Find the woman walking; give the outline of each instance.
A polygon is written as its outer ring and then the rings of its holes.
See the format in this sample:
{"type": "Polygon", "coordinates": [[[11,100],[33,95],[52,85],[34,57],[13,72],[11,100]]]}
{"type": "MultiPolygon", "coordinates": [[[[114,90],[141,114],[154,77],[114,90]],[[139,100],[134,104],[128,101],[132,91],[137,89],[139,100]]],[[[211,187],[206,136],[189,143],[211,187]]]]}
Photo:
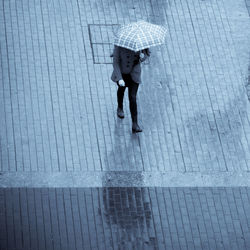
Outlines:
{"type": "Polygon", "coordinates": [[[141,67],[140,63],[146,60],[150,55],[149,49],[145,49],[141,51],[135,52],[131,50],[121,47],[115,45],[113,55],[113,72],[111,77],[112,81],[116,82],[118,86],[117,95],[117,99],[118,105],[117,110],[117,114],[120,119],[124,118],[123,103],[124,94],[126,87],[128,88],[129,104],[132,122],[132,132],[135,133],[142,132],[142,129],[138,126],[137,111],[137,105],[136,98],[139,85],[141,82],[141,67]]]}
{"type": "Polygon", "coordinates": [[[140,63],[146,60],[150,56],[149,47],[160,45],[164,43],[166,33],[166,29],[158,25],[152,24],[142,20],[137,22],[132,23],[122,26],[118,31],[116,35],[114,43],[113,62],[113,71],[111,79],[118,84],[117,99],[118,105],[117,110],[117,114],[119,118],[124,118],[123,105],[123,99],[126,86],[128,89],[129,100],[130,110],[132,121],[132,132],[135,133],[142,132],[142,129],[139,127],[137,117],[137,108],[136,97],[139,85],[141,82],[141,67],[140,63]]]}

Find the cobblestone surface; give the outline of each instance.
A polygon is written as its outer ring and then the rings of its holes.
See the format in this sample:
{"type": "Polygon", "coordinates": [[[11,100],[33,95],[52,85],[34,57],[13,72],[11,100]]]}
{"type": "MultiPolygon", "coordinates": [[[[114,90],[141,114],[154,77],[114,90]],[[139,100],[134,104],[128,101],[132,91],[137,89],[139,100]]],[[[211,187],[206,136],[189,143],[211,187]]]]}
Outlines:
{"type": "Polygon", "coordinates": [[[189,250],[196,249],[250,249],[250,188],[132,188],[106,187],[89,189],[84,188],[70,189],[0,189],[0,219],[1,223],[0,250],[7,250],[24,249],[26,250],[79,249],[135,249],[139,250],[154,249],[185,249],[189,250]]]}

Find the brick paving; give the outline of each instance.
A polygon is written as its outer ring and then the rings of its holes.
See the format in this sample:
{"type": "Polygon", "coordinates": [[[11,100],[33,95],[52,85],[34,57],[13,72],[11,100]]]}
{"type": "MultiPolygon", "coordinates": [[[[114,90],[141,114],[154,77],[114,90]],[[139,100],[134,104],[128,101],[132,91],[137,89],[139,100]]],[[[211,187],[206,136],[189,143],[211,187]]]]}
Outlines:
{"type": "Polygon", "coordinates": [[[249,56],[249,18],[246,6],[244,1],[157,1],[91,1],[55,1],[2,1],[0,8],[1,42],[1,76],[4,84],[0,88],[1,100],[1,172],[60,172],[83,171],[165,171],[188,172],[211,171],[225,172],[229,171],[248,172],[250,157],[250,130],[249,103],[246,92],[245,85],[249,56]],[[143,83],[139,90],[139,119],[144,131],[140,136],[131,136],[131,122],[129,118],[128,99],[125,103],[126,120],[119,122],[116,117],[116,86],[110,80],[112,66],[108,57],[113,39],[113,32],[119,24],[141,19],[164,25],[169,30],[166,45],[154,49],[149,63],[143,66],[143,83]]]}
{"type": "Polygon", "coordinates": [[[80,0],[66,1],[57,0],[9,1],[1,0],[0,5],[0,188],[0,250],[26,249],[240,249],[250,249],[250,201],[250,144],[249,45],[250,40],[249,17],[250,9],[249,0],[135,0],[122,1],[118,0],[80,0]],[[166,45],[152,49],[152,55],[149,61],[143,65],[142,84],[139,89],[138,98],[139,121],[144,131],[139,135],[132,135],[128,101],[125,97],[125,118],[122,122],[116,118],[116,86],[110,80],[112,69],[110,54],[115,30],[122,24],[142,19],[163,25],[169,30],[166,45]]]}
{"type": "Polygon", "coordinates": [[[1,199],[0,214],[1,228],[0,249],[21,249],[30,250],[37,249],[42,250],[61,249],[108,249],[193,249],[250,249],[250,188],[162,188],[108,187],[106,188],[90,188],[56,189],[52,188],[36,189],[27,188],[13,189],[1,189],[0,194],[1,199]]]}

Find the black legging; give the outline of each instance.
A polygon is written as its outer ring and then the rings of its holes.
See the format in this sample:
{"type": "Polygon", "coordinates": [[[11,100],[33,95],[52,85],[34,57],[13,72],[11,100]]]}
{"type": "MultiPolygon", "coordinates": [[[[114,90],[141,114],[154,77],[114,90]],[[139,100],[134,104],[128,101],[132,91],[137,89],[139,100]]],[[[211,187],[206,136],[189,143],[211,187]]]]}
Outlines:
{"type": "Polygon", "coordinates": [[[139,84],[133,81],[130,75],[131,74],[122,74],[123,79],[125,83],[125,87],[122,87],[118,85],[117,95],[118,107],[122,109],[123,109],[123,101],[124,93],[127,86],[128,88],[128,94],[129,100],[130,110],[132,121],[137,123],[137,108],[136,97],[139,85],[139,84]]]}

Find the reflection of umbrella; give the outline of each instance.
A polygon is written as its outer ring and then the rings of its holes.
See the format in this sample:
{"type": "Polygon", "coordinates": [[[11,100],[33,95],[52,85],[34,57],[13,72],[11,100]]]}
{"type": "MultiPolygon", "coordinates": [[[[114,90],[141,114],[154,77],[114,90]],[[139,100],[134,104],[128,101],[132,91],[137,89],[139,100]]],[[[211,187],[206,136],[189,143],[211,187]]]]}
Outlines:
{"type": "Polygon", "coordinates": [[[135,51],[135,52],[141,50],[154,46],[163,44],[165,39],[166,34],[166,30],[164,27],[146,22],[144,21],[140,21],[132,23],[122,26],[117,33],[116,36],[114,44],[118,46],[126,48],[135,51]]]}

